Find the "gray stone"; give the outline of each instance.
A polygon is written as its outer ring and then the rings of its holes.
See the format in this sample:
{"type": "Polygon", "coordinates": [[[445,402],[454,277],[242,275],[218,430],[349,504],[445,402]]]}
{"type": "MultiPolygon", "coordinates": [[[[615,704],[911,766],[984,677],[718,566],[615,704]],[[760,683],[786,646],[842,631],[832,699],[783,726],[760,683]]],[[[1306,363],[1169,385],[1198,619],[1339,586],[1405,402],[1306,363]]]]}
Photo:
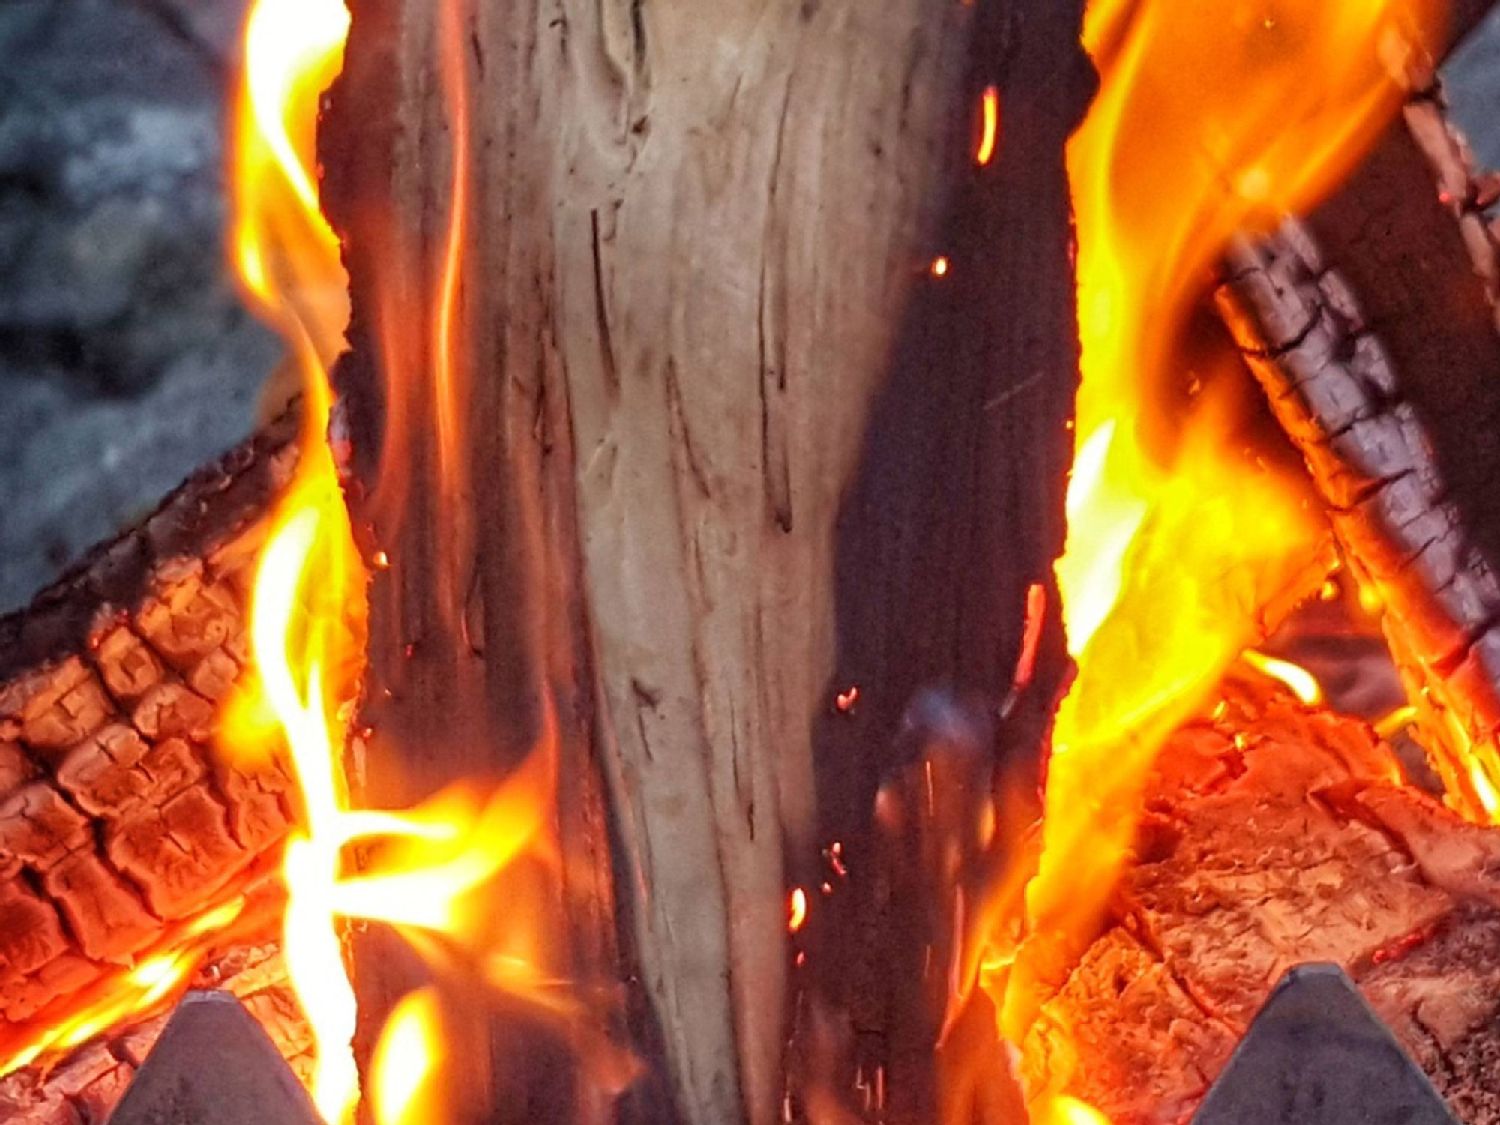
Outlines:
{"type": "Polygon", "coordinates": [[[1444,68],[1443,77],[1453,119],[1465,133],[1473,147],[1478,164],[1485,169],[1500,169],[1500,7],[1496,7],[1450,58],[1444,68]]]}
{"type": "Polygon", "coordinates": [[[227,96],[246,0],[3,0],[0,4],[0,547],[0,612],[23,602],[77,554],[148,509],[197,465],[238,441],[254,423],[256,395],[281,352],[272,335],[249,320],[239,302],[224,253],[227,96]]]}
{"type": "Polygon", "coordinates": [[[1193,1118],[1195,1125],[1458,1125],[1423,1072],[1411,1060],[1337,965],[1309,964],[1292,968],[1275,988],[1193,1118]]]}
{"type": "Polygon", "coordinates": [[[151,1051],[110,1120],[110,1125],[320,1125],[320,1120],[300,1083],[265,1033],[230,992],[188,992],[151,1051]]]}

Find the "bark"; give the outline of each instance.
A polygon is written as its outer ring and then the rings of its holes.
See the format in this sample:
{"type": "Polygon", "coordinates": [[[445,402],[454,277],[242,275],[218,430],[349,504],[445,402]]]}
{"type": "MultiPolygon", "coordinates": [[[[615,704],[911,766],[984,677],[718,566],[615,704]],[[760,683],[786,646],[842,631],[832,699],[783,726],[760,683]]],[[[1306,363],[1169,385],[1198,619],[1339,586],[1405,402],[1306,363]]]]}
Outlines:
{"type": "MultiPolygon", "coordinates": [[[[869,808],[909,698],[921,683],[1002,693],[1019,650],[1027,585],[1043,581],[1060,539],[1066,415],[1077,368],[1061,143],[1087,95],[1073,3],[789,2],[751,10],[675,2],[564,4],[547,13],[495,0],[454,4],[439,18],[418,0],[363,0],[323,134],[329,207],[344,240],[354,296],[353,353],[339,373],[355,523],[392,564],[372,584],[371,667],[363,716],[373,735],[352,776],[369,804],[404,803],[456,777],[503,773],[547,730],[557,753],[558,833],[573,863],[551,895],[551,947],[574,979],[639,975],[631,1036],[648,1062],[661,1055],[675,1113],[695,1122],[775,1121],[781,1110],[788,988],[785,897],[839,830],[866,864],[869,808]],[[456,304],[444,319],[440,263],[450,235],[455,150],[467,153],[456,304]],[[1001,154],[984,170],[971,164],[979,93],[991,81],[1003,87],[1001,154]],[[856,682],[867,705],[839,713],[834,696],[856,682]],[[436,382],[453,388],[449,406],[434,405],[436,382]]],[[[413,978],[367,956],[359,972],[369,1019],[413,978]]],[[[867,980],[889,967],[879,940],[858,946],[867,980]]],[[[842,980],[828,994],[846,1025],[859,991],[842,980]]],[[[468,1077],[478,1087],[506,1071],[498,1048],[468,1077]]],[[[901,944],[895,917],[855,911],[901,944]]],[[[669,1111],[647,1090],[639,1113],[660,1121],[669,1111]]],[[[859,1029],[884,1034],[885,1010],[859,1029]]],[[[576,1092],[556,1112],[582,1113],[576,1092]]]]}
{"type": "Polygon", "coordinates": [[[1168,742],[1150,782],[1135,863],[1119,890],[1112,919],[1048,1001],[1023,1046],[1023,1071],[1036,1089],[1050,1087],[1088,1100],[1118,1125],[1183,1120],[1192,1112],[1282,972],[1300,961],[1340,963],[1462,1119],[1473,1125],[1500,1120],[1500,1103],[1485,1067],[1500,1048],[1500,830],[1470,826],[1402,780],[1394,755],[1362,723],[1275,699],[1238,702],[1216,721],[1191,724],[1168,742]]]}
{"type": "Polygon", "coordinates": [[[213,749],[215,711],[246,665],[245,600],[262,519],[295,462],[295,418],[289,417],[191,478],[142,524],[101,547],[25,609],[0,621],[0,1054],[14,1048],[142,955],[171,945],[185,925],[208,909],[249,894],[252,883],[275,865],[279,843],[296,811],[288,773],[274,759],[258,767],[236,767],[213,749]]]}

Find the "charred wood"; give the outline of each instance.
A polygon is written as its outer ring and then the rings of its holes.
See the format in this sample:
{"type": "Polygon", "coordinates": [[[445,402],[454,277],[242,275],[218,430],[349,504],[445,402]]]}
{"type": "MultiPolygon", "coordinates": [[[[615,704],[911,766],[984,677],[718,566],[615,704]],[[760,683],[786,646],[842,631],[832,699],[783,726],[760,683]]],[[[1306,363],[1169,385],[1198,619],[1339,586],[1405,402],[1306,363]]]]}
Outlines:
{"type": "Polygon", "coordinates": [[[1476,1125],[1500,1121],[1500,1102],[1484,1069],[1500,1048],[1500,830],[1473,827],[1402,781],[1395,757],[1363,723],[1276,700],[1239,703],[1178,733],[1163,751],[1148,787],[1136,861],[1120,885],[1112,919],[1046,1004],[1023,1046],[1023,1071],[1032,1089],[1066,1092],[1092,1103],[1118,1125],[1177,1122],[1191,1114],[1284,970],[1302,961],[1330,961],[1343,967],[1463,1121],[1476,1125]]]}
{"type": "Polygon", "coordinates": [[[1495,807],[1500,768],[1495,732],[1500,723],[1500,588],[1488,556],[1469,529],[1475,524],[1448,486],[1416,409],[1405,398],[1395,365],[1342,276],[1327,268],[1305,227],[1289,221],[1277,234],[1257,242],[1242,241],[1228,254],[1232,276],[1220,292],[1220,304],[1283,427],[1302,453],[1324,502],[1344,555],[1364,587],[1377,592],[1383,603],[1382,626],[1411,698],[1420,704],[1426,747],[1452,799],[1473,816],[1485,816],[1495,807]]]}
{"type": "Polygon", "coordinates": [[[273,858],[296,807],[288,770],[274,759],[257,766],[235,765],[213,749],[216,712],[248,664],[245,609],[262,520],[294,468],[297,419],[289,414],[219,461],[199,471],[141,524],[101,547],[24,609],[0,621],[0,1048],[25,1040],[31,1028],[67,1007],[69,998],[165,942],[190,918],[237,897],[273,858]]]}

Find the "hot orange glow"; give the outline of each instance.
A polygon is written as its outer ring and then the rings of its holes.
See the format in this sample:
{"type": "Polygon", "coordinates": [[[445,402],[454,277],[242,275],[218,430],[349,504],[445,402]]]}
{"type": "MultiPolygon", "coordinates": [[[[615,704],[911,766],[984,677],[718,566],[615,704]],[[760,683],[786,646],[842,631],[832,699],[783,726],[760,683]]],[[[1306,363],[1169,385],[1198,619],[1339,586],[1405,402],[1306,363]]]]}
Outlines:
{"type": "Polygon", "coordinates": [[[162,952],[149,953],[117,979],[110,978],[77,1009],[48,1024],[22,1044],[4,1047],[4,1055],[0,1057],[0,1075],[49,1055],[76,1047],[126,1020],[149,1013],[183,989],[202,958],[204,939],[229,929],[244,910],[244,899],[236,898],[204,912],[168,934],[161,944],[162,952]]]}
{"type": "Polygon", "coordinates": [[[1398,74],[1413,28],[1432,26],[1433,6],[1424,0],[1234,0],[1224,5],[1188,6],[1156,0],[1093,0],[1088,9],[1085,40],[1103,75],[1101,91],[1067,153],[1077,218],[1079,307],[1083,378],[1077,402],[1075,462],[1067,494],[1068,539],[1057,572],[1076,677],[1057,715],[1047,775],[1041,855],[1024,895],[1024,938],[1019,948],[999,937],[987,963],[1010,968],[985,975],[997,995],[1005,1036],[1019,1043],[1041,997],[1092,936],[1132,843],[1142,783],[1161,743],[1207,697],[1229,665],[1257,638],[1263,608],[1305,576],[1321,532],[1290,482],[1265,466],[1249,447],[1238,361],[1226,348],[1219,360],[1199,342],[1190,359],[1184,344],[1188,319],[1227,240],[1237,231],[1268,225],[1285,212],[1304,209],[1352,166],[1399,104],[1398,74]]]}
{"type": "Polygon", "coordinates": [[[1110,1125],[1109,1119],[1092,1106],[1076,1098],[1064,1094],[1044,1099],[1030,1108],[1030,1125],[1110,1125]]]}
{"type": "Polygon", "coordinates": [[[948,274],[950,267],[950,260],[945,256],[939,256],[931,262],[930,271],[931,275],[936,278],[942,278],[948,274]]]}
{"type": "Polygon", "coordinates": [[[999,96],[996,86],[989,86],[983,92],[981,99],[981,136],[975,155],[975,161],[980,166],[986,166],[992,159],[996,149],[999,130],[999,96]]]}

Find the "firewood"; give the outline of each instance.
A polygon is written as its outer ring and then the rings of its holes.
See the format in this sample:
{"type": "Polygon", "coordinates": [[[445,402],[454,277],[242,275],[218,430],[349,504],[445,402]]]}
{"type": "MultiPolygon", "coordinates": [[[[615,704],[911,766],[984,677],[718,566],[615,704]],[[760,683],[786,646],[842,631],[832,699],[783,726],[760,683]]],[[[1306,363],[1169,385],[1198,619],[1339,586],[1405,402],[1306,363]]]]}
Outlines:
{"type": "Polygon", "coordinates": [[[1402,113],[1414,143],[1429,163],[1441,204],[1449,210],[1456,222],[1475,275],[1481,281],[1486,296],[1493,309],[1495,329],[1500,332],[1500,223],[1487,217],[1484,211],[1495,202],[1500,185],[1494,173],[1486,174],[1475,166],[1473,155],[1463,134],[1449,119],[1441,86],[1436,84],[1409,100],[1402,113]]]}
{"type": "Polygon", "coordinates": [[[1302,961],[1330,961],[1343,967],[1463,1121],[1476,1125],[1500,1121],[1500,1100],[1487,1069],[1500,1044],[1500,830],[1473,827],[1403,781],[1394,755],[1363,723],[1277,699],[1238,702],[1180,731],[1166,746],[1149,782],[1135,862],[1122,881],[1108,925],[1055,988],[1023,1044],[1023,1073],[1032,1090],[1050,1089],[1083,1098],[1123,1125],[1184,1121],[1198,1103],[1284,970],[1302,961]]]}
{"type": "MultiPolygon", "coordinates": [[[[351,350],[336,371],[355,531],[390,560],[370,581],[370,669],[358,722],[372,733],[352,789],[362,803],[401,805],[456,778],[501,774],[544,738],[560,762],[557,825],[568,881],[548,919],[548,952],[564,975],[628,980],[632,1040],[661,1089],[632,1120],[767,1124],[784,1116],[788,1028],[815,988],[852,1045],[820,1078],[839,1097],[861,1082],[884,1121],[930,1121],[937,979],[922,976],[921,909],[878,901],[870,812],[877,787],[897,762],[901,717],[917,689],[936,684],[975,694],[996,714],[1021,652],[1029,589],[1047,589],[1060,543],[1077,349],[1063,143],[1090,95],[1078,1],[818,0],[769,7],[610,0],[551,19],[505,0],[446,5],[360,0],[322,131],[325,205],[342,238],[352,295],[351,350]],[[795,884],[812,898],[803,968],[792,974],[784,903],[795,884]],[[823,849],[846,847],[861,873],[822,893],[823,849]],[[995,116],[992,152],[976,152],[986,90],[995,116]],[[445,247],[451,288],[437,285],[445,247]]],[[[544,1117],[568,1083],[561,1070],[516,1066],[503,1028],[479,1029],[490,1048],[454,1061],[483,1118],[544,1117]]],[[[360,937],[354,942],[364,1044],[413,975],[360,937]]],[[[1056,596],[1047,598],[1034,686],[1005,733],[1038,730],[1064,657],[1056,596]]]]}
{"type": "Polygon", "coordinates": [[[296,809],[289,773],[273,756],[262,766],[235,765],[213,749],[216,713],[248,662],[245,621],[250,574],[266,513],[295,466],[297,418],[290,413],[220,460],[198,472],[141,524],[100,547],[24,609],[0,620],[0,1049],[26,1042],[29,1028],[67,1010],[69,998],[165,939],[175,925],[233,897],[252,876],[269,865],[296,809]]]}
{"type": "Polygon", "coordinates": [[[1220,304],[1283,426],[1302,453],[1328,510],[1339,545],[1361,581],[1383,599],[1382,625],[1412,699],[1422,702],[1426,747],[1451,795],[1474,815],[1484,815],[1494,804],[1493,787],[1500,778],[1494,735],[1500,720],[1500,586],[1488,556],[1469,530],[1474,524],[1451,493],[1414,407],[1406,401],[1392,361],[1342,276],[1326,267],[1311,237],[1299,223],[1289,222],[1275,235],[1259,241],[1242,240],[1228,254],[1233,276],[1220,291],[1220,304]]]}

